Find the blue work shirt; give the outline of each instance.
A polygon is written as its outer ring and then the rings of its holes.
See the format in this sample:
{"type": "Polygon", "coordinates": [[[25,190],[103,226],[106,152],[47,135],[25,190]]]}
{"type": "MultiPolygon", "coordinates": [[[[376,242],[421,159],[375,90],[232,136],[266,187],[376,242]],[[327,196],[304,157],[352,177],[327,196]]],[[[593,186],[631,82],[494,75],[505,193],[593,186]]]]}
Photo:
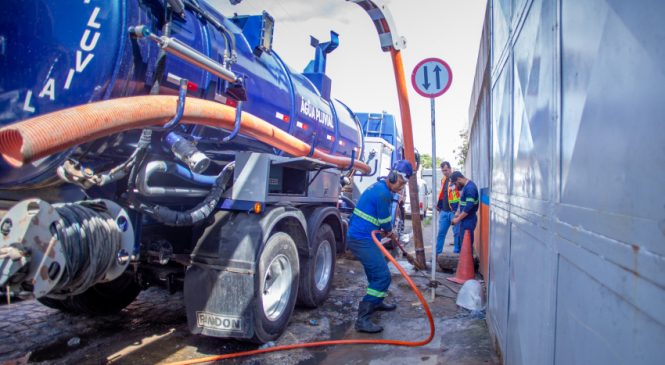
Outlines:
{"type": "Polygon", "coordinates": [[[466,212],[467,216],[460,222],[460,227],[467,229],[474,229],[476,225],[477,221],[476,213],[478,209],[479,203],[479,197],[478,190],[476,185],[472,180],[468,180],[461,192],[459,206],[460,204],[460,212],[466,212]]]}
{"type": "Polygon", "coordinates": [[[385,231],[392,231],[392,226],[391,207],[393,194],[388,187],[385,180],[380,180],[372,185],[361,195],[350,219],[348,234],[349,239],[364,241],[372,241],[371,234],[373,230],[381,229],[385,231]]]}

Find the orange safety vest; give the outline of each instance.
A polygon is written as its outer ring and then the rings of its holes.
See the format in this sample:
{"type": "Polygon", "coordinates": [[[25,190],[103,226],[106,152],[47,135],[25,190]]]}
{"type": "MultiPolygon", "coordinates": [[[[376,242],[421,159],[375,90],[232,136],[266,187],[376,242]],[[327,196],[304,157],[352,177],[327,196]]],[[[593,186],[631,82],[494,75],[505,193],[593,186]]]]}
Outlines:
{"type": "MultiPolygon", "coordinates": [[[[452,210],[451,204],[458,204],[460,199],[460,194],[455,187],[454,184],[448,184],[448,192],[447,190],[449,208],[452,210]]],[[[443,192],[445,185],[447,177],[443,177],[441,181],[442,182],[438,198],[439,202],[443,200],[443,192]]]]}

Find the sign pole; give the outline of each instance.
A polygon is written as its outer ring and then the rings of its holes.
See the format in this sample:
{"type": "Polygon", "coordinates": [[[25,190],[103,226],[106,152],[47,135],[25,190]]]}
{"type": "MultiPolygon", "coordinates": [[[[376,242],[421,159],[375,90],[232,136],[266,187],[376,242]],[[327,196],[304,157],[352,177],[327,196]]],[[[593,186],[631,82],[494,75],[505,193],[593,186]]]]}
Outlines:
{"type": "MultiPolygon", "coordinates": [[[[438,58],[427,58],[418,63],[414,68],[411,79],[415,91],[422,96],[430,99],[431,105],[431,125],[432,147],[432,184],[433,200],[436,201],[434,197],[438,197],[437,192],[438,188],[436,158],[436,141],[435,118],[435,99],[446,92],[449,88],[452,82],[452,72],[449,65],[444,61],[438,58]]],[[[432,240],[431,283],[435,283],[436,263],[436,240],[438,232],[438,218],[441,213],[437,211],[435,203],[432,210],[432,240]]],[[[432,302],[435,298],[435,286],[432,284],[431,297],[432,302]]]]}
{"type": "MultiPolygon", "coordinates": [[[[438,197],[437,192],[438,187],[437,180],[436,151],[435,116],[435,98],[431,98],[431,123],[432,145],[432,192],[433,194],[432,199],[434,200],[438,197]]],[[[439,213],[436,208],[436,206],[433,206],[432,213],[432,252],[431,275],[432,282],[435,282],[436,255],[436,241],[438,230],[438,225],[439,213]]],[[[431,301],[434,301],[436,288],[432,285],[431,290],[431,301]]]]}

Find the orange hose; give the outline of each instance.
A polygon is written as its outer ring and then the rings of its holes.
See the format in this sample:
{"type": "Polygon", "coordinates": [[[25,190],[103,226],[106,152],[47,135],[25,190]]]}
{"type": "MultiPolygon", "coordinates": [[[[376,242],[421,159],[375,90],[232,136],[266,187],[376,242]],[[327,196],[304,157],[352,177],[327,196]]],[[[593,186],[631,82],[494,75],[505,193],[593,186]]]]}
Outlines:
{"type": "MultiPolygon", "coordinates": [[[[28,119],[0,129],[0,153],[9,164],[16,167],[67,149],[79,144],[89,142],[102,137],[129,130],[164,124],[172,118],[177,102],[177,96],[154,95],[114,99],[81,105],[28,119]]],[[[308,156],[311,149],[310,145],[248,112],[242,112],[240,133],[258,140],[294,156],[308,156]]],[[[182,123],[197,124],[230,130],[234,127],[236,110],[232,107],[203,99],[187,98],[182,123]]],[[[352,161],[349,157],[337,156],[315,149],[313,157],[343,169],[348,168],[352,161]]],[[[369,165],[355,159],[352,167],[366,173],[370,172],[369,165]]]]}
{"type": "Polygon", "coordinates": [[[354,340],[334,340],[295,344],[274,347],[263,349],[246,351],[228,354],[203,357],[199,358],[169,363],[165,365],[184,365],[215,361],[274,352],[294,349],[336,345],[371,344],[391,345],[395,346],[414,347],[423,346],[431,342],[435,334],[435,327],[432,315],[428,305],[421,293],[409,276],[404,270],[383,246],[376,237],[378,230],[373,230],[372,235],[373,241],[382,252],[395,266],[406,280],[422,304],[429,320],[430,330],[430,335],[424,340],[412,342],[411,341],[391,340],[380,339],[372,340],[368,339],[354,340]]]}

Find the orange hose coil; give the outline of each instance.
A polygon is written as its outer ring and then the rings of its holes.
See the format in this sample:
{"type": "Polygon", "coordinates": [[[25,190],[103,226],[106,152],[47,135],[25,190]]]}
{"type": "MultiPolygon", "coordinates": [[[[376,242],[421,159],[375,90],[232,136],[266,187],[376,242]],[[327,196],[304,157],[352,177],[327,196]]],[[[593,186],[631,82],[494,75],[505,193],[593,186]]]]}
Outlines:
{"type": "MultiPolygon", "coordinates": [[[[78,106],[31,118],[0,129],[0,153],[9,164],[16,167],[84,143],[106,136],[129,130],[164,124],[173,117],[177,100],[177,96],[140,96],[107,100],[78,106]]],[[[258,140],[294,156],[307,156],[311,149],[310,145],[248,112],[242,112],[240,133],[258,140]]],[[[182,123],[203,125],[232,131],[235,123],[236,108],[214,102],[195,98],[187,98],[182,123]]],[[[352,160],[348,157],[337,156],[315,149],[312,157],[333,164],[342,169],[348,168],[352,160]]],[[[355,159],[352,167],[365,173],[370,173],[369,165],[355,159]]]]}
{"type": "Polygon", "coordinates": [[[400,346],[407,347],[417,347],[426,345],[432,340],[435,334],[435,327],[432,315],[429,307],[426,301],[412,280],[406,272],[388,252],[376,237],[379,231],[375,229],[372,233],[373,241],[382,252],[395,266],[411,287],[423,306],[428,318],[430,329],[430,334],[426,339],[419,341],[409,341],[378,339],[374,340],[368,339],[342,340],[334,340],[304,343],[280,346],[263,349],[246,351],[228,354],[210,356],[169,363],[165,365],[185,365],[222,360],[241,357],[263,354],[273,352],[303,348],[319,347],[323,346],[338,345],[374,344],[400,346]]]}

